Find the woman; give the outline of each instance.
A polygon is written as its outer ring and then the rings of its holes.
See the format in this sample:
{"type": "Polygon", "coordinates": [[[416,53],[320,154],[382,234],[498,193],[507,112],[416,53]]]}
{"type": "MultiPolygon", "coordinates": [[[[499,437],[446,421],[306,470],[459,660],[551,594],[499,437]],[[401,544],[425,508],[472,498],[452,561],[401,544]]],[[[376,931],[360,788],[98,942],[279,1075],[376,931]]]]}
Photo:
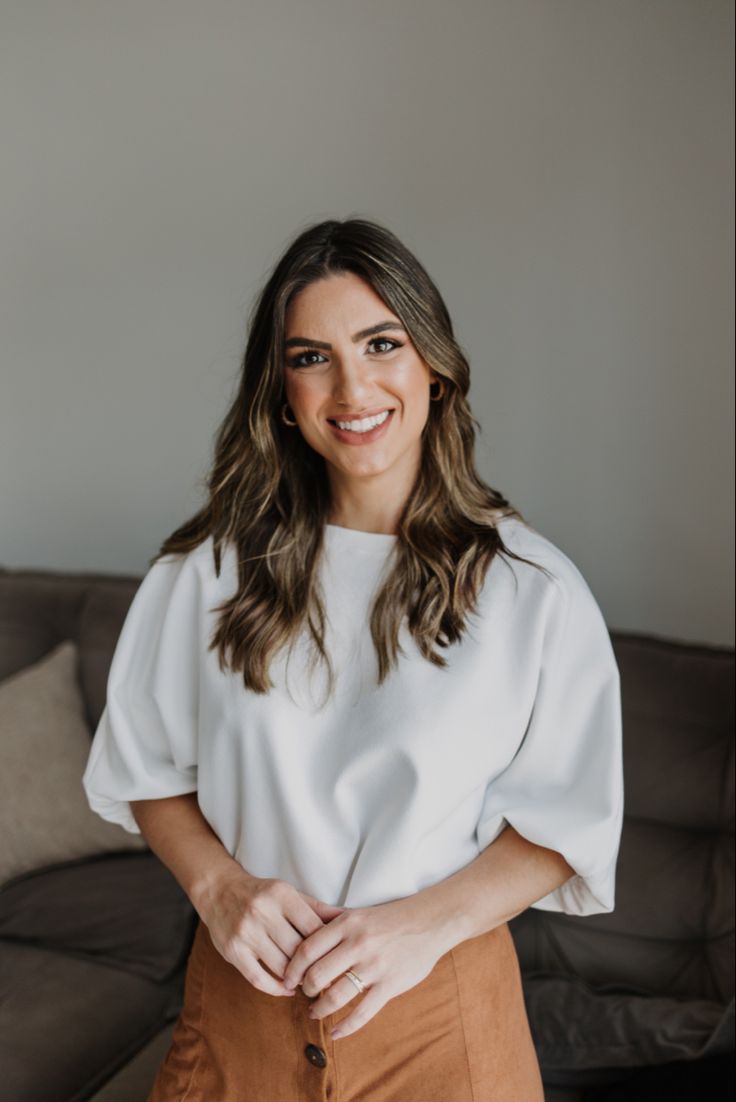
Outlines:
{"type": "Polygon", "coordinates": [[[184,1003],[148,1102],[306,1102],[322,1098],[339,1102],[542,1102],[542,1086],[508,920],[530,906],[578,915],[612,911],[623,797],[619,676],[606,626],[594,597],[576,566],[477,475],[473,460],[474,422],[468,403],[469,372],[444,302],[422,265],[389,230],[367,220],[324,221],[301,232],[275,266],[252,315],[238,393],[218,433],[207,505],[163,543],[131,604],[112,660],[106,701],[83,780],[92,809],[144,837],[189,895],[199,920],[186,971],[184,1003]]]}

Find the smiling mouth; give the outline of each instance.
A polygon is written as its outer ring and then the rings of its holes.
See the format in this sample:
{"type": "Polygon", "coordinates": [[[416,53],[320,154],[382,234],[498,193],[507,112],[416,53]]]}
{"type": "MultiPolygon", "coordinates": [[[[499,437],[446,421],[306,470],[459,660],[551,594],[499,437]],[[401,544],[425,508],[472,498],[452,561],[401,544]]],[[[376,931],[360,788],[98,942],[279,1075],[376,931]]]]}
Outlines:
{"type": "Polygon", "coordinates": [[[392,412],[394,407],[381,407],[369,413],[355,414],[348,414],[338,417],[330,417],[326,419],[337,424],[338,421],[347,422],[358,420],[364,420],[369,418],[378,416],[386,412],[392,412]]]}
{"type": "Polygon", "coordinates": [[[370,413],[362,417],[328,418],[329,423],[334,424],[336,428],[346,432],[370,432],[375,429],[378,429],[380,424],[385,424],[391,416],[392,410],[386,409],[376,413],[370,413]]]}
{"type": "Polygon", "coordinates": [[[345,443],[371,442],[386,431],[394,413],[394,408],[386,408],[378,413],[367,417],[347,418],[343,419],[327,418],[327,420],[339,438],[345,443]]]}

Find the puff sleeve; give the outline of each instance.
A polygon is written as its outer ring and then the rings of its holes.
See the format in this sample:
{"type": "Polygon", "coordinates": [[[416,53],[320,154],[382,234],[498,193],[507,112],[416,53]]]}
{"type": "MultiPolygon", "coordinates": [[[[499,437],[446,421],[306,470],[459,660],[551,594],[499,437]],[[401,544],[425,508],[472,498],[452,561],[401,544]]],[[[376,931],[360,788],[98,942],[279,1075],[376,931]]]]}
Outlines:
{"type": "Polygon", "coordinates": [[[90,808],[104,819],[119,824],[132,833],[141,833],[131,811],[129,801],[183,794],[197,789],[198,711],[200,667],[201,594],[193,552],[178,557],[167,556],[154,562],[141,582],[130,605],[114,651],[107,684],[105,705],[93,738],[82,782],[90,808]]]}
{"type": "Polygon", "coordinates": [[[493,841],[507,822],[531,842],[560,852],[576,872],[563,885],[531,904],[534,908],[580,916],[613,911],[615,902],[615,873],[623,820],[622,722],[619,673],[605,620],[582,574],[569,560],[553,590],[543,629],[539,675],[531,715],[520,745],[507,767],[488,784],[477,829],[480,850],[493,841]]]}

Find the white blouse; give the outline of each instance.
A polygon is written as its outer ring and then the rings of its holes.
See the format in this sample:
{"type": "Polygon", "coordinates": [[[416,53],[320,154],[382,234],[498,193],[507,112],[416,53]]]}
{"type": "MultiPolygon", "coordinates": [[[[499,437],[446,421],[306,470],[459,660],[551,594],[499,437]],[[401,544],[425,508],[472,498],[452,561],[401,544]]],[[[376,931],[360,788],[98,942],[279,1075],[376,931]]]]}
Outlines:
{"type": "Polygon", "coordinates": [[[326,643],[338,677],[332,698],[322,707],[326,681],[322,663],[308,676],[309,642],[303,632],[289,659],[278,654],[269,671],[276,687],[263,696],[245,688],[240,673],[222,672],[207,644],[217,619],[212,609],[237,589],[235,547],[225,548],[220,577],[215,576],[211,538],[183,557],[168,556],[152,564],[132,600],[113,655],[104,710],[94,736],[82,783],[91,808],[103,818],[140,834],[128,801],[196,792],[202,813],[231,855],[254,876],[280,878],[329,904],[366,907],[413,894],[466,866],[510,824],[530,841],[562,853],[576,874],[531,906],[577,916],[612,911],[623,810],[622,730],[619,674],[606,624],[586,581],[571,560],[549,540],[517,518],[503,518],[498,529],[510,549],[549,568],[553,580],[527,564],[496,555],[484,581],[478,606],[460,643],[439,650],[449,663],[443,670],[423,659],[404,621],[399,639],[405,654],[380,688],[376,687],[377,663],[368,623],[369,605],[398,537],[326,524],[321,578],[328,620],[326,643]]]}

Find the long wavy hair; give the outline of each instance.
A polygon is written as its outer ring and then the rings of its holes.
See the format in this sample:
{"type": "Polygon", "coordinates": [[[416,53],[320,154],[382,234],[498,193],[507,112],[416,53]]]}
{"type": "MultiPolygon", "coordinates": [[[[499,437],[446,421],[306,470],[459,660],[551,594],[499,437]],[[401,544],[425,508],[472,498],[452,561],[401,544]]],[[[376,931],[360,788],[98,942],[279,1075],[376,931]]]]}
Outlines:
{"type": "Polygon", "coordinates": [[[474,611],[486,572],[497,553],[529,563],[506,547],[495,524],[509,514],[527,523],[506,498],[479,478],[474,461],[475,421],[467,399],[470,382],[469,364],[454,336],[451,319],[439,291],[420,262],[393,233],[376,222],[353,218],[318,222],[299,233],[277,262],[250,311],[247,340],[236,396],[216,433],[212,468],[206,480],[207,504],[165,540],[153,559],[190,552],[212,535],[215,574],[220,575],[223,547],[234,544],[238,568],[238,590],[214,610],[220,614],[208,648],[217,650],[219,666],[241,674],[246,688],[261,694],[274,687],[268,668],[277,652],[293,645],[306,627],[311,640],[313,661],[323,660],[328,670],[328,696],[334,685],[334,672],[325,644],[326,617],[319,575],[324,530],[331,504],[325,461],[280,415],[284,402],[285,314],[292,299],[308,285],[336,273],[351,272],[366,281],[402,322],[423,362],[445,382],[443,399],[430,403],[416,479],[399,519],[392,566],[374,598],[370,614],[370,629],[378,661],[379,686],[403,653],[398,637],[404,618],[422,656],[440,668],[448,662],[434,647],[445,649],[460,640],[474,611]]]}

